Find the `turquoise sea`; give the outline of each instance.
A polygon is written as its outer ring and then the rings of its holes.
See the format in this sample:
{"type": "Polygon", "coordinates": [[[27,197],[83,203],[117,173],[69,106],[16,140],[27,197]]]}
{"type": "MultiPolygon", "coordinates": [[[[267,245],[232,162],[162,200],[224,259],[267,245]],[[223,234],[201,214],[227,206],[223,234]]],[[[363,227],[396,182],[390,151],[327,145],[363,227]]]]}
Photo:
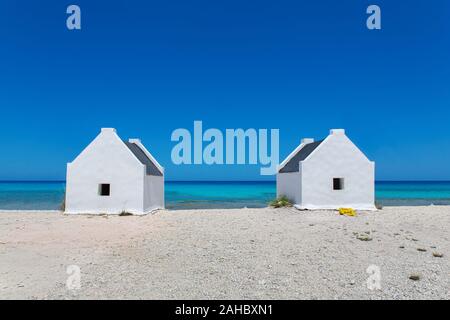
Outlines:
{"type": "MultiPolygon", "coordinates": [[[[263,207],[275,197],[275,182],[166,182],[166,208],[171,209],[233,208],[252,207],[263,207]]],[[[385,206],[408,205],[450,205],[450,181],[381,181],[376,183],[376,201],[385,206]]],[[[65,186],[64,182],[0,182],[0,210],[55,210],[59,208],[63,198],[65,186]]]]}

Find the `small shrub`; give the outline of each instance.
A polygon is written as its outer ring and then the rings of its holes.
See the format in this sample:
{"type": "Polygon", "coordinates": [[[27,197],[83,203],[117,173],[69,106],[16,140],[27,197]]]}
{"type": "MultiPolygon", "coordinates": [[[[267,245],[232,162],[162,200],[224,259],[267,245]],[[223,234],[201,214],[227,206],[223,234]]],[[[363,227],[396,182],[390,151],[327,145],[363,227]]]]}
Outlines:
{"type": "Polygon", "coordinates": [[[372,241],[372,236],[371,238],[368,234],[364,233],[359,233],[361,234],[357,234],[356,239],[357,239],[361,241],[372,241]]]}
{"type": "Polygon", "coordinates": [[[120,216],[130,216],[134,214],[131,213],[126,211],[122,211],[119,215],[120,216]]]}
{"type": "Polygon", "coordinates": [[[270,206],[275,208],[286,207],[290,207],[292,206],[292,202],[285,196],[281,196],[276,199],[270,202],[269,204],[270,206]]]}
{"type": "Polygon", "coordinates": [[[383,209],[383,205],[380,203],[376,201],[375,200],[375,205],[376,209],[380,210],[383,209]]]}
{"type": "Polygon", "coordinates": [[[66,207],[66,194],[64,191],[63,199],[60,205],[60,209],[63,213],[65,211],[66,207]]]}

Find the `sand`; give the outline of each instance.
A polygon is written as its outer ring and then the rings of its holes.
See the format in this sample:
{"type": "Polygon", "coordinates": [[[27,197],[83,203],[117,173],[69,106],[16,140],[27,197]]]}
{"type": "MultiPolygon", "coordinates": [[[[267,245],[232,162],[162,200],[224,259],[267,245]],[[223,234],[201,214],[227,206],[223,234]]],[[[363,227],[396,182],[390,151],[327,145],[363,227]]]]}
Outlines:
{"type": "Polygon", "coordinates": [[[334,211],[300,211],[293,209],[251,209],[162,211],[142,217],[67,216],[56,212],[0,212],[0,299],[260,299],[450,299],[450,206],[431,206],[426,207],[388,207],[376,212],[362,212],[356,217],[340,216],[334,211]],[[78,265],[81,271],[80,289],[68,290],[66,286],[67,268],[71,265],[78,265]],[[381,272],[378,284],[368,287],[368,266],[381,272]],[[408,278],[415,273],[421,278],[417,282],[408,278]],[[436,258],[433,253],[444,254],[436,258]]]}

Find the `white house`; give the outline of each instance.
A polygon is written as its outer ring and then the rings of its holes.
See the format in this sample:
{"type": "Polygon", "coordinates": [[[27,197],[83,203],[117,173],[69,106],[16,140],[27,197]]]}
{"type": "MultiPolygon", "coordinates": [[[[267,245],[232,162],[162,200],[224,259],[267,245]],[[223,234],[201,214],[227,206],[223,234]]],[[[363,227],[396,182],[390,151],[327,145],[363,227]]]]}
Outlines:
{"type": "Polygon", "coordinates": [[[366,157],[352,142],[345,134],[345,129],[332,129],[325,139],[318,141],[311,139],[303,139],[300,145],[278,166],[277,181],[277,196],[284,195],[294,202],[296,207],[300,209],[336,209],[342,207],[348,207],[361,210],[375,210],[374,199],[374,172],[375,164],[366,157]]]}
{"type": "Polygon", "coordinates": [[[137,138],[126,141],[122,141],[113,128],[103,128],[100,133],[81,153],[73,162],[67,164],[65,212],[71,214],[87,213],[92,214],[118,214],[125,212],[136,214],[144,214],[164,207],[164,169],[137,138]]]}

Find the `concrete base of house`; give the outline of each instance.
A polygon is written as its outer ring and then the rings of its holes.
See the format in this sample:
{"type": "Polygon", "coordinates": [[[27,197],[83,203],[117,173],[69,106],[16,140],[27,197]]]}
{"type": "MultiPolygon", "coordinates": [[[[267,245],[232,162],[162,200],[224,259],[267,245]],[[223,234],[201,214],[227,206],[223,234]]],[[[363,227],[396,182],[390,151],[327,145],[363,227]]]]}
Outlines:
{"type": "Polygon", "coordinates": [[[321,206],[313,205],[306,205],[294,204],[294,207],[299,210],[337,210],[340,208],[351,208],[356,210],[367,211],[377,211],[377,209],[374,205],[356,204],[350,205],[350,204],[338,206],[325,205],[321,206]]]}
{"type": "Polygon", "coordinates": [[[153,208],[146,211],[145,212],[132,210],[124,210],[111,212],[101,211],[64,211],[63,214],[68,215],[106,215],[117,216],[122,214],[127,215],[132,214],[130,215],[145,216],[143,215],[153,214],[160,210],[164,210],[164,208],[158,208],[153,208]]]}

